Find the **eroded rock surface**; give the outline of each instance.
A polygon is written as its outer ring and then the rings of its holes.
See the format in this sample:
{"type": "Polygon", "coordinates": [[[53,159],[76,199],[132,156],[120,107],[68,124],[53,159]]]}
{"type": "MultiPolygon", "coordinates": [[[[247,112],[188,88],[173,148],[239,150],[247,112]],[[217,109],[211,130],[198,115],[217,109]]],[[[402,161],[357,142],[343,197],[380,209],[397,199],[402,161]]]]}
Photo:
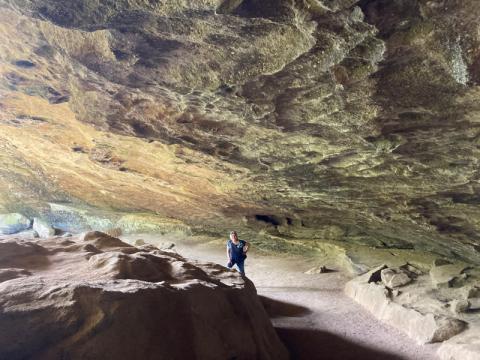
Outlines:
{"type": "Polygon", "coordinates": [[[347,283],[345,289],[346,294],[361,304],[378,318],[406,333],[420,343],[443,342],[438,351],[438,355],[443,359],[457,360],[468,359],[475,359],[480,357],[480,350],[478,338],[480,331],[480,321],[478,317],[478,311],[471,308],[471,302],[480,297],[477,291],[480,278],[480,272],[478,268],[469,267],[465,269],[465,264],[434,260],[429,275],[427,269],[423,270],[410,264],[398,267],[389,267],[385,264],[375,268],[347,283]],[[450,281],[442,282],[440,287],[435,277],[431,277],[431,271],[437,267],[446,267],[457,269],[456,274],[463,269],[464,280],[462,284],[450,281]],[[406,274],[408,270],[408,282],[399,281],[400,285],[392,283],[395,275],[406,274]],[[397,290],[394,285],[401,286],[397,290]]]}
{"type": "Polygon", "coordinates": [[[341,241],[377,248],[432,251],[447,257],[480,262],[480,241],[478,169],[480,52],[479,11],[477,0],[363,0],[125,1],[0,0],[0,193],[0,208],[5,212],[20,211],[29,216],[46,216],[65,231],[114,227],[130,211],[141,216],[121,222],[124,229],[171,230],[176,227],[207,234],[219,234],[234,226],[262,246],[286,251],[323,239],[341,241]]]}
{"type": "Polygon", "coordinates": [[[211,263],[189,263],[178,254],[161,251],[150,245],[135,247],[102,233],[91,232],[82,237],[61,238],[57,237],[41,240],[0,237],[0,359],[83,359],[87,358],[150,359],[286,359],[288,355],[276,335],[251,282],[237,273],[211,263]]]}
{"type": "Polygon", "coordinates": [[[384,285],[390,288],[393,288],[400,287],[407,284],[412,281],[412,278],[404,271],[387,268],[381,271],[381,278],[384,285]]]}

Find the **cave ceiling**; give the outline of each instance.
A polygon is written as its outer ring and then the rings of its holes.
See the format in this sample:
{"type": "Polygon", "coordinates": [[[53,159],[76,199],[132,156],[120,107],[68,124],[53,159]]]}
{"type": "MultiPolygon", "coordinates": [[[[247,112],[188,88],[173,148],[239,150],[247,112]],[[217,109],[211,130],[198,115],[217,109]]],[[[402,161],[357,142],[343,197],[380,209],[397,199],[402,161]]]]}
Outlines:
{"type": "Polygon", "coordinates": [[[254,238],[258,233],[273,239],[329,239],[373,247],[418,249],[480,262],[480,194],[479,190],[480,102],[480,9],[476,0],[323,0],[119,0],[37,0],[0,0],[0,211],[32,214],[50,214],[61,206],[88,209],[104,214],[141,213],[184,223],[196,232],[220,233],[235,226],[254,238]]]}

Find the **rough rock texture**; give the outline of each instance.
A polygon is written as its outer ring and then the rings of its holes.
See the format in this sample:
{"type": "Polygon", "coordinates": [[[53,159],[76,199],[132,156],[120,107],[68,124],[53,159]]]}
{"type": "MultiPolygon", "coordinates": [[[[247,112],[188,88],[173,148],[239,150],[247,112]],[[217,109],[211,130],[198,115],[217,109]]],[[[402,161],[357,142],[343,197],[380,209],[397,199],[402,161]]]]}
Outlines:
{"type": "Polygon", "coordinates": [[[441,342],[448,339],[464,330],[466,326],[464,322],[454,318],[433,313],[435,312],[426,313],[411,307],[406,307],[399,303],[392,301],[392,295],[389,289],[387,288],[377,280],[386,269],[377,268],[347,283],[345,289],[346,294],[364,306],[378,318],[399,329],[405,332],[411,337],[421,344],[435,342],[441,342]]]}
{"type": "Polygon", "coordinates": [[[450,308],[454,314],[457,314],[462,313],[466,311],[470,308],[471,305],[469,301],[464,299],[455,299],[449,303],[450,307],[450,308]]]}
{"type": "Polygon", "coordinates": [[[443,343],[440,347],[437,352],[441,360],[475,360],[479,359],[480,349],[480,331],[476,330],[477,331],[471,331],[466,333],[462,335],[457,336],[443,343]]]}
{"type": "Polygon", "coordinates": [[[251,282],[234,271],[229,271],[218,265],[206,263],[190,263],[177,254],[161,251],[150,245],[133,247],[103,233],[91,232],[81,238],[75,237],[67,239],[59,237],[39,240],[0,237],[0,359],[102,359],[284,359],[288,357],[273,328],[251,282]]]}
{"type": "Polygon", "coordinates": [[[413,280],[411,278],[406,272],[402,271],[398,271],[394,269],[393,269],[388,268],[381,271],[381,278],[384,285],[390,288],[393,288],[402,286],[407,284],[413,280]]]}
{"type": "Polygon", "coordinates": [[[433,251],[448,257],[480,262],[480,201],[478,180],[480,95],[480,33],[478,29],[479,8],[476,0],[290,0],[120,1],[0,0],[0,190],[0,211],[21,211],[30,216],[46,216],[65,230],[114,227],[127,212],[138,212],[137,222],[123,221],[123,227],[171,231],[172,227],[217,234],[232,226],[255,238],[260,245],[284,249],[320,239],[337,240],[379,248],[395,248],[433,251]]]}
{"type": "Polygon", "coordinates": [[[480,319],[477,314],[480,310],[480,283],[477,278],[477,285],[466,285],[459,289],[457,296],[450,304],[451,311],[457,312],[457,316],[461,316],[464,318],[468,318],[470,322],[469,326],[469,330],[444,342],[438,350],[438,354],[442,360],[475,360],[480,358],[480,319]]]}
{"type": "Polygon", "coordinates": [[[463,264],[444,264],[436,265],[434,264],[431,269],[429,273],[433,284],[437,287],[454,287],[455,285],[462,284],[467,277],[465,271],[468,268],[463,264]]]}
{"type": "MultiPolygon", "coordinates": [[[[471,308],[470,302],[480,296],[476,291],[480,280],[480,272],[478,268],[469,267],[464,270],[465,277],[464,284],[452,283],[448,286],[439,286],[429,274],[409,264],[398,268],[390,268],[384,264],[348,282],[345,288],[346,294],[356,300],[370,311],[378,318],[403,331],[420,343],[435,342],[443,342],[438,351],[439,358],[451,360],[475,359],[480,358],[479,336],[480,332],[480,319],[477,311],[471,308]],[[400,288],[392,290],[392,286],[384,285],[386,274],[397,274],[402,271],[409,271],[411,281],[400,288]]],[[[453,266],[465,268],[465,264],[453,263],[445,263],[445,261],[435,261],[432,267],[439,266],[453,266]]]]}

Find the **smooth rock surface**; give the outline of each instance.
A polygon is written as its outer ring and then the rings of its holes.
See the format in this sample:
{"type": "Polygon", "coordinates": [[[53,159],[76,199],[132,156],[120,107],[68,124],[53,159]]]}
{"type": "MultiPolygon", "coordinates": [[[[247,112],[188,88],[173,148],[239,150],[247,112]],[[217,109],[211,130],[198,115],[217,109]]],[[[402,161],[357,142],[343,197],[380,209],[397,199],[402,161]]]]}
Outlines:
{"type": "Polygon", "coordinates": [[[0,237],[0,357],[7,359],[56,359],[60,358],[79,359],[188,359],[287,359],[288,355],[280,342],[250,281],[236,273],[214,264],[188,262],[179,255],[158,250],[152,246],[148,249],[134,247],[100,232],[90,232],[81,237],[62,238],[56,237],[41,240],[0,237]]]}

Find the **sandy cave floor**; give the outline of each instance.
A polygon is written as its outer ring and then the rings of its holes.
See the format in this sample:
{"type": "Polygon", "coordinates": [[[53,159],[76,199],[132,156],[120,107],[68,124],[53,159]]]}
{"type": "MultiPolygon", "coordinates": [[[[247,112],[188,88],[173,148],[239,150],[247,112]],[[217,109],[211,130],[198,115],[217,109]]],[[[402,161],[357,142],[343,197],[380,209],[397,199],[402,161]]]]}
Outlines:
{"type": "MultiPolygon", "coordinates": [[[[265,256],[251,251],[246,262],[246,275],[253,281],[279,335],[289,349],[293,359],[306,360],[330,360],[367,359],[423,360],[438,359],[435,353],[439,345],[418,345],[406,335],[391,327],[378,321],[369,313],[343,293],[344,286],[349,277],[341,271],[321,274],[304,274],[308,270],[319,265],[318,260],[289,256],[265,256]]],[[[224,265],[226,257],[224,247],[210,244],[198,244],[186,243],[175,240],[175,250],[187,258],[218,263],[224,265]]],[[[150,243],[157,244],[165,241],[159,237],[142,235],[138,236],[131,235],[122,239],[129,241],[141,238],[150,243]]]]}

